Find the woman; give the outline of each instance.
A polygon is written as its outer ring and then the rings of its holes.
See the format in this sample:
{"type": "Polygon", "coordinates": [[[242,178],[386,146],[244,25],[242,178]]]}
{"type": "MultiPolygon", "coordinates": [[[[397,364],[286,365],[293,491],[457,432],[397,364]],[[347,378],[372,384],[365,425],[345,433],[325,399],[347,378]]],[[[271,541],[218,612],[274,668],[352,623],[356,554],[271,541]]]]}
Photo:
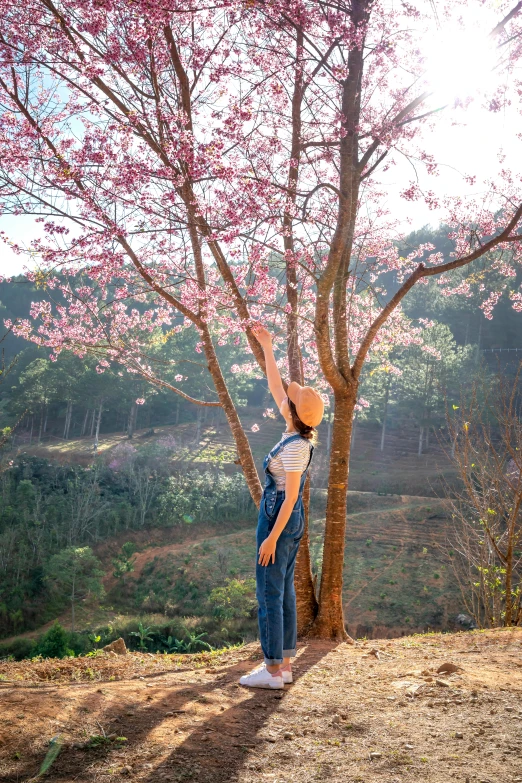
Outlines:
{"type": "Polygon", "coordinates": [[[266,479],[258,517],[257,536],[256,591],[261,645],[265,664],[239,679],[241,684],[250,687],[282,689],[285,683],[292,682],[291,659],[296,653],[297,621],[294,576],[296,556],[304,529],[304,515],[302,497],[304,484],[313,453],[312,439],[324,413],[324,403],[318,391],[292,382],[285,393],[273,352],[271,334],[258,324],[253,330],[264,351],[269,389],[287,426],[280,441],[265,458],[263,467],[266,479]]]}

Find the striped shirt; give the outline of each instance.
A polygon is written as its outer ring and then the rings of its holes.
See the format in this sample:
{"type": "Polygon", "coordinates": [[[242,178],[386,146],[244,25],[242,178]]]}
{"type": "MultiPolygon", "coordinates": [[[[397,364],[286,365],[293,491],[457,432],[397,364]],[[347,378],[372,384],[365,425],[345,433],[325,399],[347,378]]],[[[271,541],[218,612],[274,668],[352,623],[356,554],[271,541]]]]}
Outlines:
{"type": "MultiPolygon", "coordinates": [[[[269,461],[268,465],[268,469],[275,479],[277,490],[284,490],[286,481],[286,472],[298,472],[302,474],[306,468],[309,461],[311,442],[301,438],[283,447],[276,456],[269,461]]],[[[277,445],[297,433],[294,432],[284,432],[281,439],[277,445]]]]}

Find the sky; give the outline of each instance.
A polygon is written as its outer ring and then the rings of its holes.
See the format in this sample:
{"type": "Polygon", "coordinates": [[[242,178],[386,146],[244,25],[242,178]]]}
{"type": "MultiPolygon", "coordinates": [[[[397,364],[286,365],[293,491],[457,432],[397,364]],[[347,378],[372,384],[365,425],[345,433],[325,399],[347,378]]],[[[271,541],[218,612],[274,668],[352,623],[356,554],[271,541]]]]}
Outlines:
{"type": "MultiPolygon", "coordinates": [[[[437,29],[424,44],[427,55],[429,79],[433,89],[432,106],[451,103],[456,94],[472,96],[474,100],[466,107],[448,107],[438,114],[435,128],[426,139],[425,149],[433,155],[439,164],[438,176],[429,176],[421,166],[414,169],[411,162],[399,155],[395,155],[396,165],[378,177],[385,192],[385,206],[398,221],[402,232],[406,234],[427,225],[437,227],[444,218],[444,210],[430,210],[423,201],[412,202],[401,199],[400,194],[416,177],[421,188],[432,191],[438,196],[461,194],[479,196],[484,190],[483,181],[494,177],[500,166],[498,156],[500,149],[506,156],[506,166],[517,168],[517,161],[522,161],[522,141],[516,136],[520,125],[520,111],[512,107],[497,113],[490,112],[481,107],[481,94],[490,81],[495,81],[494,50],[485,45],[486,40],[477,30],[470,27],[464,38],[461,30],[437,29]],[[467,186],[463,178],[467,174],[477,175],[477,185],[467,186]]],[[[41,226],[30,217],[2,216],[0,220],[0,228],[13,242],[26,243],[40,235],[41,226]]],[[[0,243],[0,276],[7,276],[21,272],[27,259],[16,255],[5,243],[0,243]]],[[[492,29],[493,16],[483,21],[482,30],[492,29]]]]}

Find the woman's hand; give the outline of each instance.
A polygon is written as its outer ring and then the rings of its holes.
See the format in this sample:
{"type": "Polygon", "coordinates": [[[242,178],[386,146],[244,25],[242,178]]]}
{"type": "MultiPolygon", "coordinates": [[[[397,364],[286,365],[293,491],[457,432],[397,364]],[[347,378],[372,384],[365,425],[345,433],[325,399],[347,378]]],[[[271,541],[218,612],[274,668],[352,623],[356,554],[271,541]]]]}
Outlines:
{"type": "Polygon", "coordinates": [[[268,566],[272,560],[273,563],[275,563],[277,541],[270,534],[261,545],[259,551],[259,559],[258,563],[263,566],[268,566]]]}
{"type": "Polygon", "coordinates": [[[270,333],[261,323],[257,322],[252,328],[254,334],[258,341],[264,349],[272,345],[272,336],[270,333]]]}

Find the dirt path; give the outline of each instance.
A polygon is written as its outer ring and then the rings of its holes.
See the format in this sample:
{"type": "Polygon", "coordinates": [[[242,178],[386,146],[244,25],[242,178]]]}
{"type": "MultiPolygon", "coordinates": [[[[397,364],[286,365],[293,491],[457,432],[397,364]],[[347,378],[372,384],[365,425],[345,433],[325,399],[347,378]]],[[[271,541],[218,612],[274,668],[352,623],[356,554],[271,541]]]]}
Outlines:
{"type": "Polygon", "coordinates": [[[295,668],[295,683],[282,692],[247,690],[237,684],[238,677],[252,666],[260,651],[255,644],[217,656],[153,656],[133,654],[116,659],[107,657],[64,661],[0,663],[2,713],[0,755],[0,778],[5,783],[33,781],[45,757],[51,765],[45,778],[56,783],[108,783],[117,775],[142,783],[197,781],[201,783],[236,783],[331,781],[341,783],[394,783],[401,781],[444,783],[454,780],[471,783],[513,783],[522,781],[522,628],[503,631],[407,637],[379,644],[379,652],[372,653],[373,642],[351,646],[317,642],[301,645],[295,668]],[[439,675],[435,669],[450,660],[463,668],[452,675],[439,675]]]}

